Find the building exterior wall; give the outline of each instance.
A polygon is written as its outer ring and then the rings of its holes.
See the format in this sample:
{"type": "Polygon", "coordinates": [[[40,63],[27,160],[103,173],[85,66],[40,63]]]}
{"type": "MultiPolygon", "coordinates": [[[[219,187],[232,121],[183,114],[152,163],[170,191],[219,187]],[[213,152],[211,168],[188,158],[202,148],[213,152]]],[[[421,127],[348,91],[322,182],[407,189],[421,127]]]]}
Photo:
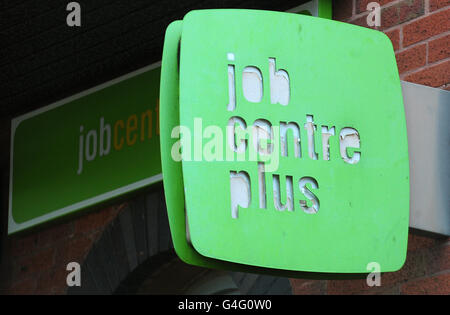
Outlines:
{"type": "MultiPolygon", "coordinates": [[[[394,48],[401,80],[443,89],[450,90],[450,1],[444,0],[383,0],[378,2],[381,6],[381,26],[372,28],[385,32],[391,40],[394,48]]],[[[295,294],[450,294],[450,245],[449,238],[442,238],[423,235],[417,231],[410,231],[408,241],[408,249],[406,263],[400,271],[381,275],[381,287],[368,287],[365,279],[357,280],[290,280],[295,294]]],[[[367,4],[373,0],[343,0],[334,2],[334,19],[353,24],[368,27],[366,20],[368,15],[367,4]]]]}
{"type": "MultiPolygon", "coordinates": [[[[401,80],[449,90],[450,78],[450,2],[446,0],[384,0],[378,2],[381,6],[381,27],[371,27],[385,32],[391,40],[395,51],[401,80]]],[[[369,13],[366,9],[370,0],[344,0],[337,3],[335,15],[338,20],[368,28],[366,20],[369,13]]]]}
{"type": "MultiPolygon", "coordinates": [[[[134,16],[137,22],[118,32],[109,31],[120,26],[122,17],[114,17],[112,8],[97,0],[95,7],[87,5],[86,16],[94,19],[97,10],[103,5],[112,13],[99,15],[102,21],[78,30],[67,30],[60,26],[65,13],[58,19],[47,19],[53,13],[43,8],[28,11],[12,2],[5,12],[10,12],[9,20],[14,30],[14,37],[2,34],[7,43],[1,54],[8,56],[0,61],[0,79],[2,83],[2,109],[0,139],[1,147],[9,147],[9,121],[13,112],[8,109],[18,104],[23,105],[17,115],[57,100],[160,59],[161,51],[161,40],[147,41],[152,38],[162,38],[162,33],[151,37],[147,32],[155,21],[143,22],[142,14],[158,10],[161,17],[157,22],[166,23],[181,17],[160,7],[153,7],[136,0],[134,9],[127,13],[129,18],[134,16]],[[26,41],[33,24],[36,28],[32,33],[29,50],[14,50],[20,41],[26,41]],[[20,71],[21,86],[7,86],[8,76],[20,71]],[[116,52],[102,58],[85,60],[98,51],[109,50],[116,52]],[[37,84],[31,80],[33,71],[42,73],[41,81],[37,84]],[[33,23],[21,23],[24,9],[33,23]],[[139,35],[143,37],[136,46],[136,38],[127,45],[127,40],[139,35]],[[65,32],[75,32],[66,40],[65,32]],[[116,45],[122,45],[118,52],[116,45]]],[[[142,193],[137,197],[82,214],[73,218],[12,236],[6,236],[8,176],[8,155],[3,154],[0,160],[2,171],[2,195],[0,259],[0,294],[68,294],[66,265],[70,262],[76,261],[81,265],[90,259],[90,253],[114,227],[133,215],[133,207],[139,198],[145,198],[148,193],[142,193]]],[[[377,28],[387,34],[392,41],[396,56],[401,79],[434,87],[450,90],[450,0],[380,0],[381,9],[381,26],[377,28]]],[[[368,287],[365,279],[353,280],[318,280],[290,279],[294,294],[450,294],[450,243],[448,238],[423,235],[417,231],[409,231],[407,262],[400,271],[381,275],[381,287],[368,287]]],[[[334,19],[366,27],[367,3],[371,0],[340,0],[333,2],[334,19]]],[[[128,273],[150,256],[149,243],[146,252],[136,251],[136,264],[128,262],[128,273]]],[[[268,9],[278,9],[282,11],[295,6],[295,1],[285,1],[282,6],[267,5],[268,9]]],[[[234,1],[232,6],[249,7],[251,1],[234,1]]],[[[170,243],[161,245],[160,252],[170,250],[170,243]]],[[[116,283],[126,276],[126,272],[122,275],[117,274],[116,283]]],[[[105,293],[115,292],[111,281],[108,277],[110,291],[105,293]]],[[[167,227],[167,220],[158,222],[167,227]]],[[[176,0],[173,6],[183,6],[176,0]]]]}

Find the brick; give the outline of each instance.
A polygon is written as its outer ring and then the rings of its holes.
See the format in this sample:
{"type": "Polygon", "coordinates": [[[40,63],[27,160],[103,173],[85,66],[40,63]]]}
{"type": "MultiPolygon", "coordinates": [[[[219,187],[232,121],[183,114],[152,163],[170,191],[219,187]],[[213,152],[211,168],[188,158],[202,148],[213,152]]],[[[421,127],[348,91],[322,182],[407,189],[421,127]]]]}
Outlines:
{"type": "Polygon", "coordinates": [[[327,284],[327,293],[331,295],[341,295],[356,294],[360,294],[365,291],[370,291],[375,287],[370,287],[367,285],[366,278],[362,279],[348,280],[329,280],[327,284]]]}
{"type": "Polygon", "coordinates": [[[6,289],[10,287],[11,277],[12,276],[10,271],[12,267],[11,265],[11,261],[4,258],[0,260],[0,295],[4,292],[6,292],[6,289]]]}
{"type": "Polygon", "coordinates": [[[353,5],[353,0],[333,0],[332,4],[332,8],[333,20],[343,21],[347,21],[348,20],[352,17],[353,5]]]}
{"type": "Polygon", "coordinates": [[[379,28],[375,26],[369,27],[367,23],[367,19],[369,12],[360,17],[350,21],[350,23],[361,26],[374,29],[387,29],[392,27],[409,21],[419,17],[424,14],[424,4],[423,0],[405,0],[388,7],[381,8],[381,19],[379,28]]]}
{"type": "Polygon", "coordinates": [[[390,38],[390,39],[392,43],[394,51],[395,51],[399,50],[400,46],[400,31],[399,29],[395,29],[384,33],[390,38]]]}
{"type": "MultiPolygon", "coordinates": [[[[367,11],[367,7],[368,3],[373,2],[375,1],[373,0],[356,0],[356,14],[359,14],[367,11]]],[[[374,2],[376,2],[381,6],[383,6],[395,1],[397,0],[378,0],[374,2]]]]}
{"type": "Polygon", "coordinates": [[[14,266],[14,270],[13,274],[15,279],[23,279],[27,277],[36,275],[45,270],[51,268],[54,264],[55,248],[48,248],[35,253],[31,256],[27,256],[20,259],[16,262],[14,266]]]}
{"type": "Polygon", "coordinates": [[[441,244],[443,241],[440,239],[415,234],[410,232],[408,236],[408,252],[412,252],[417,250],[428,249],[441,244]]]}
{"type": "Polygon", "coordinates": [[[432,274],[445,271],[450,271],[450,244],[445,244],[447,245],[437,246],[429,249],[424,252],[425,262],[428,274],[432,274]]]}
{"type": "Polygon", "coordinates": [[[400,74],[409,71],[416,69],[425,65],[426,63],[426,50],[427,48],[425,43],[421,45],[413,47],[396,54],[397,65],[400,74]]]}
{"type": "Polygon", "coordinates": [[[75,222],[75,233],[79,234],[88,233],[94,232],[102,229],[109,224],[110,221],[117,215],[117,211],[116,207],[109,207],[109,208],[98,210],[93,211],[82,216],[78,218],[75,222]]]}
{"type": "Polygon", "coordinates": [[[73,222],[69,222],[64,224],[58,224],[50,227],[42,231],[38,235],[38,239],[37,246],[41,248],[54,245],[55,243],[63,241],[73,233],[73,222]]]}
{"type": "Polygon", "coordinates": [[[450,82],[450,60],[446,61],[408,75],[401,79],[411,82],[425,85],[433,87],[437,87],[441,86],[450,82]]]}
{"type": "Polygon", "coordinates": [[[66,265],[62,264],[50,269],[44,272],[42,272],[37,281],[36,294],[63,294],[65,291],[67,286],[66,282],[66,278],[69,272],[66,269],[66,265]]]}
{"type": "Polygon", "coordinates": [[[444,11],[435,13],[419,19],[408,24],[403,27],[403,46],[405,47],[439,34],[448,31],[450,28],[450,9],[444,11]]]}
{"type": "Polygon", "coordinates": [[[375,27],[369,27],[367,23],[367,18],[368,14],[365,15],[356,19],[350,21],[350,23],[356,25],[368,28],[375,29],[375,27]]]}
{"type": "Polygon", "coordinates": [[[381,9],[381,29],[386,29],[396,25],[398,25],[417,18],[424,14],[424,0],[405,0],[398,3],[388,7],[381,9]]]}
{"type": "Polygon", "coordinates": [[[381,287],[374,287],[367,291],[361,292],[362,295],[398,295],[400,292],[400,285],[396,285],[389,287],[387,287],[383,285],[379,286],[381,287]]]}
{"type": "Polygon", "coordinates": [[[430,12],[443,8],[450,5],[450,0],[429,0],[429,8],[430,12]]]}
{"type": "Polygon", "coordinates": [[[75,237],[59,245],[57,249],[56,256],[56,262],[59,266],[59,264],[66,264],[66,265],[70,262],[77,262],[81,265],[83,261],[90,249],[93,243],[92,239],[86,236],[78,236],[80,237],[75,237]]]}
{"type": "Polygon", "coordinates": [[[429,42],[428,47],[428,62],[431,63],[450,57],[450,33],[449,35],[439,38],[429,42]]]}
{"type": "Polygon", "coordinates": [[[426,267],[424,259],[424,253],[419,251],[409,252],[408,251],[407,256],[405,263],[401,269],[395,272],[382,273],[381,278],[381,286],[388,287],[394,286],[396,284],[405,282],[411,279],[414,279],[422,277],[426,275],[426,267]]]}
{"type": "Polygon", "coordinates": [[[425,278],[407,283],[402,286],[401,290],[401,294],[421,295],[425,294],[442,295],[450,295],[450,273],[446,273],[428,278],[425,278]]]}
{"type": "Polygon", "coordinates": [[[15,257],[21,256],[24,255],[31,254],[36,247],[36,246],[38,242],[38,236],[35,234],[34,234],[25,235],[13,236],[10,243],[11,249],[11,255],[15,257]]]}
{"type": "Polygon", "coordinates": [[[314,295],[318,295],[325,294],[326,292],[326,281],[322,280],[315,280],[295,279],[290,279],[290,281],[292,289],[292,293],[295,295],[307,295],[309,294],[314,295]]]}
{"type": "Polygon", "coordinates": [[[414,278],[422,277],[426,274],[423,259],[423,255],[419,254],[408,254],[407,259],[404,266],[398,272],[382,273],[381,276],[381,287],[370,287],[367,285],[366,278],[353,280],[332,280],[328,281],[328,289],[327,287],[328,294],[389,294],[398,293],[398,284],[414,278]]]}
{"type": "Polygon", "coordinates": [[[351,21],[350,23],[357,25],[374,29],[387,29],[400,24],[404,23],[421,16],[424,14],[424,4],[423,0],[404,0],[390,6],[381,8],[381,23],[380,27],[369,27],[367,23],[367,17],[369,12],[358,18],[351,21]]]}
{"type": "Polygon", "coordinates": [[[20,281],[19,281],[13,284],[7,292],[8,294],[13,295],[28,295],[33,294],[35,293],[36,285],[36,280],[35,278],[32,278],[20,281]]]}

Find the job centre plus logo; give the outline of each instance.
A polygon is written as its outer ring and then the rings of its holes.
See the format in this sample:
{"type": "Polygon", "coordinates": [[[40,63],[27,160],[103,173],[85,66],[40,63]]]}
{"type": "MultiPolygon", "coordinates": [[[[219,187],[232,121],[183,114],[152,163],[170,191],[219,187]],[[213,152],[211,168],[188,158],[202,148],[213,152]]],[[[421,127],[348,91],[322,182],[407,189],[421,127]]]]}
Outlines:
{"type": "Polygon", "coordinates": [[[384,271],[398,269],[404,261],[408,219],[408,151],[401,88],[395,66],[395,57],[390,40],[379,32],[342,23],[298,15],[256,11],[219,10],[193,12],[167,32],[171,49],[165,51],[162,73],[162,120],[168,128],[162,135],[165,161],[163,168],[168,201],[180,200],[168,205],[169,216],[178,220],[176,231],[180,237],[191,245],[200,255],[224,261],[283,270],[326,272],[366,272],[367,262],[378,262],[384,271]],[[222,34],[219,39],[211,40],[213,34],[222,34]]]}
{"type": "MultiPolygon", "coordinates": [[[[293,178],[292,174],[276,174],[280,164],[280,157],[292,159],[309,159],[319,161],[318,147],[322,148],[322,161],[330,161],[330,139],[336,135],[335,126],[323,125],[319,126],[314,120],[314,113],[307,114],[301,130],[302,123],[295,121],[280,121],[274,125],[267,117],[258,118],[249,127],[244,116],[230,115],[226,126],[213,125],[203,126],[203,121],[201,117],[194,118],[194,132],[185,126],[177,126],[172,131],[172,138],[180,138],[172,146],[172,158],[176,161],[202,161],[211,162],[230,161],[241,162],[248,161],[257,163],[258,175],[258,196],[251,197],[251,177],[248,170],[239,168],[229,169],[231,214],[231,218],[238,218],[238,208],[248,208],[253,200],[258,200],[260,208],[267,209],[266,190],[266,175],[272,173],[273,205],[277,211],[294,211],[294,182],[306,200],[300,200],[299,206],[304,212],[312,214],[319,212],[320,202],[312,190],[320,188],[318,181],[312,176],[293,178]],[[302,153],[301,133],[306,133],[307,154],[302,153]],[[286,191],[281,193],[280,175],[285,177],[286,191]],[[321,133],[321,146],[315,143],[317,131],[321,133]],[[287,195],[285,204],[281,200],[281,195],[287,195]],[[226,137],[221,131],[226,129],[226,137]],[[222,149],[225,141],[225,153],[222,149]],[[207,140],[204,146],[202,140],[207,140]],[[192,157],[192,142],[194,148],[192,157]],[[193,133],[193,141],[190,140],[193,133]]],[[[236,111],[238,107],[253,103],[257,104],[263,102],[265,77],[259,67],[252,65],[244,67],[241,73],[237,74],[235,53],[227,53],[228,65],[227,70],[228,80],[228,100],[223,102],[230,114],[236,111]],[[247,103],[237,104],[237,94],[241,92],[247,103]],[[241,75],[241,87],[236,84],[238,75],[241,75]]],[[[267,58],[269,72],[268,76],[270,89],[270,104],[274,106],[299,106],[291,102],[291,84],[288,69],[278,69],[276,58],[267,58]]],[[[339,151],[344,163],[357,164],[360,159],[360,136],[356,128],[344,127],[339,131],[339,151]],[[349,155],[349,148],[353,149],[349,155]]]]}

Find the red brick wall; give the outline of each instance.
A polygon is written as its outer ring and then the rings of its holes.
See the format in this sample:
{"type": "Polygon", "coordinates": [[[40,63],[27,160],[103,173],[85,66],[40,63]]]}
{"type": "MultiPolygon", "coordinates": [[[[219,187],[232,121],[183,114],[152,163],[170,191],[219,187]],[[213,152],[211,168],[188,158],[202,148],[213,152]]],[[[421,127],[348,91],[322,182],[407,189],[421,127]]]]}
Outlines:
{"type": "Polygon", "coordinates": [[[118,205],[101,210],[90,212],[68,222],[53,224],[46,228],[40,228],[34,232],[30,231],[24,234],[8,237],[4,244],[5,248],[2,253],[2,263],[0,267],[0,294],[64,294],[67,288],[66,279],[69,272],[65,269],[69,262],[77,262],[81,265],[93,244],[111,220],[115,218],[124,205],[118,205]]]}
{"type": "MultiPolygon", "coordinates": [[[[372,28],[385,32],[391,39],[396,55],[400,77],[403,80],[439,88],[450,90],[450,0],[380,0],[376,1],[381,5],[381,26],[372,28]]],[[[366,10],[368,2],[375,2],[371,0],[339,0],[334,3],[334,8],[335,19],[362,26],[367,27],[366,17],[370,13],[366,10]]]]}
{"type": "MultiPolygon", "coordinates": [[[[372,28],[385,32],[391,40],[395,51],[400,77],[403,80],[439,88],[450,90],[450,0],[378,0],[381,7],[381,26],[372,28]]],[[[450,243],[449,238],[438,238],[422,236],[411,230],[408,241],[408,250],[406,263],[400,271],[381,275],[381,287],[368,287],[365,279],[357,280],[312,280],[290,279],[294,294],[450,294],[450,243]]],[[[333,2],[333,9],[334,19],[362,26],[367,27],[367,4],[374,0],[339,0],[333,2]]]]}
{"type": "Polygon", "coordinates": [[[316,280],[290,279],[294,294],[450,294],[450,242],[448,238],[436,238],[420,236],[410,232],[408,243],[407,259],[402,269],[396,272],[381,274],[381,286],[369,287],[366,283],[366,279],[350,280],[316,280]]]}

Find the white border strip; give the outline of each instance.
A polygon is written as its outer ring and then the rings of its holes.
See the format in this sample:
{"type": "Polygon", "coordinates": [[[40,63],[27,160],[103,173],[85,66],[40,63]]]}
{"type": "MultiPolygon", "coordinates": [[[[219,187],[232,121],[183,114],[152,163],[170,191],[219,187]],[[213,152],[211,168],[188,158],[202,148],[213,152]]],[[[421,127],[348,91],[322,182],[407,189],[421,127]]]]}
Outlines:
{"type": "Polygon", "coordinates": [[[305,10],[309,11],[312,15],[313,16],[318,17],[319,14],[318,9],[318,0],[313,0],[298,6],[290,9],[285,12],[296,13],[298,13],[304,10],[305,10]]]}
{"type": "Polygon", "coordinates": [[[25,120],[66,104],[70,102],[88,95],[120,82],[157,68],[162,66],[160,61],[139,69],[89,89],[68,97],[56,102],[12,119],[11,124],[10,164],[9,193],[8,218],[8,235],[25,229],[38,224],[95,204],[106,200],[160,181],[162,181],[162,173],[150,177],[96,196],[84,200],[63,208],[54,211],[22,223],[18,223],[14,221],[12,214],[13,169],[14,136],[17,128],[21,122],[25,120]]]}

